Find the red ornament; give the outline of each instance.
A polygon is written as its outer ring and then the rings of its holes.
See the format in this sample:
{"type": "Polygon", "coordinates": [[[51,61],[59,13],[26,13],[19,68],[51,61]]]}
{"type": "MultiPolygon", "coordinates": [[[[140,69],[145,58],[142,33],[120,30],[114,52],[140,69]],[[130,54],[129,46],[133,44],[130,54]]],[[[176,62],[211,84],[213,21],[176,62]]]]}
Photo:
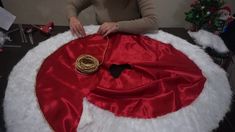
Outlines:
{"type": "Polygon", "coordinates": [[[211,15],[212,14],[218,11],[219,10],[214,7],[211,7],[209,10],[210,13],[211,11],[211,15]]]}
{"type": "Polygon", "coordinates": [[[209,20],[208,23],[209,27],[212,23],[211,20],[209,20]]]}
{"type": "Polygon", "coordinates": [[[199,3],[198,0],[193,0],[190,6],[192,7],[199,3]]]}

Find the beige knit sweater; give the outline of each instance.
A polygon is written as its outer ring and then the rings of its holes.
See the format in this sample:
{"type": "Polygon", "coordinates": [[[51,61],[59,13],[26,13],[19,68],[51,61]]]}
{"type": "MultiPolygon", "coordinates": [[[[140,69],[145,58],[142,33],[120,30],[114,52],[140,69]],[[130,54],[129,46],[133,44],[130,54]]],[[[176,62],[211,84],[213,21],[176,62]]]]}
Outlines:
{"type": "Polygon", "coordinates": [[[101,24],[105,22],[117,22],[118,24],[119,29],[117,29],[121,32],[134,33],[134,34],[151,32],[158,29],[156,7],[153,0],[68,0],[67,9],[68,17],[76,16],[84,9],[90,6],[91,5],[93,5],[95,10],[97,22],[101,24]]]}

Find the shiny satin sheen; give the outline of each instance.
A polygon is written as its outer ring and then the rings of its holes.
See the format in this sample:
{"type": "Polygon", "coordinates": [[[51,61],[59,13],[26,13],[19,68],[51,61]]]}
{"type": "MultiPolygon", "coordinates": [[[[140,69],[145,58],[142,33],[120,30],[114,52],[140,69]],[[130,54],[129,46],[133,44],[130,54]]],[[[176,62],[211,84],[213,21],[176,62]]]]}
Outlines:
{"type": "Polygon", "coordinates": [[[82,113],[82,102],[84,97],[93,104],[118,116],[138,118],[155,118],[180,109],[192,103],[200,94],[204,86],[206,79],[202,74],[200,69],[185,55],[168,44],[157,41],[145,36],[116,33],[109,36],[109,40],[97,34],[92,35],[74,40],[63,46],[44,60],[38,73],[36,83],[36,94],[41,109],[47,121],[56,132],[75,132],[82,113]],[[78,56],[82,54],[89,54],[96,57],[100,61],[102,61],[105,49],[108,41],[109,45],[104,61],[96,73],[88,75],[79,73],[75,68],[75,62],[78,56]],[[114,78],[109,71],[109,67],[113,64],[119,65],[128,64],[132,67],[124,70],[118,78],[114,78]]]}

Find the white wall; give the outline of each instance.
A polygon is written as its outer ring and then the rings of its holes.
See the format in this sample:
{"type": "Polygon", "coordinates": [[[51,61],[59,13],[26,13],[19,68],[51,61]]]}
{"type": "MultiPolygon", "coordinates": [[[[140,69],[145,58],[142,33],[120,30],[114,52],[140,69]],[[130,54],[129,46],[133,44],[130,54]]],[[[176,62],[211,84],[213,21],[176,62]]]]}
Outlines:
{"type": "MultiPolygon", "coordinates": [[[[11,12],[17,16],[16,23],[23,23],[28,24],[26,23],[39,24],[44,24],[51,20],[55,22],[56,25],[67,25],[66,13],[65,9],[66,1],[68,0],[2,0],[3,3],[6,9],[7,9],[11,12]]],[[[186,27],[184,26],[188,24],[184,20],[184,16],[185,18],[184,12],[189,10],[190,8],[190,4],[193,0],[155,0],[158,8],[158,12],[159,24],[162,27],[186,27]]],[[[90,8],[84,12],[79,16],[83,23],[86,24],[95,24],[95,16],[93,10],[93,8],[90,8]]],[[[235,13],[235,0],[225,0],[232,8],[233,9],[233,13],[235,13]]]]}

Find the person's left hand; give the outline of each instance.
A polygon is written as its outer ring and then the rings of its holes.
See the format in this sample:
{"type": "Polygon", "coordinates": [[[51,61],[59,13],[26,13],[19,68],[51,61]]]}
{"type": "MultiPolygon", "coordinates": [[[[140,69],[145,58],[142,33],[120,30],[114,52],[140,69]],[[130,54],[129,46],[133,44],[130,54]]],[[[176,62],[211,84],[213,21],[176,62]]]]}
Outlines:
{"type": "Polygon", "coordinates": [[[111,33],[117,32],[118,30],[118,24],[115,22],[106,22],[102,24],[98,30],[98,32],[96,33],[98,33],[104,36],[104,37],[111,33]]]}

